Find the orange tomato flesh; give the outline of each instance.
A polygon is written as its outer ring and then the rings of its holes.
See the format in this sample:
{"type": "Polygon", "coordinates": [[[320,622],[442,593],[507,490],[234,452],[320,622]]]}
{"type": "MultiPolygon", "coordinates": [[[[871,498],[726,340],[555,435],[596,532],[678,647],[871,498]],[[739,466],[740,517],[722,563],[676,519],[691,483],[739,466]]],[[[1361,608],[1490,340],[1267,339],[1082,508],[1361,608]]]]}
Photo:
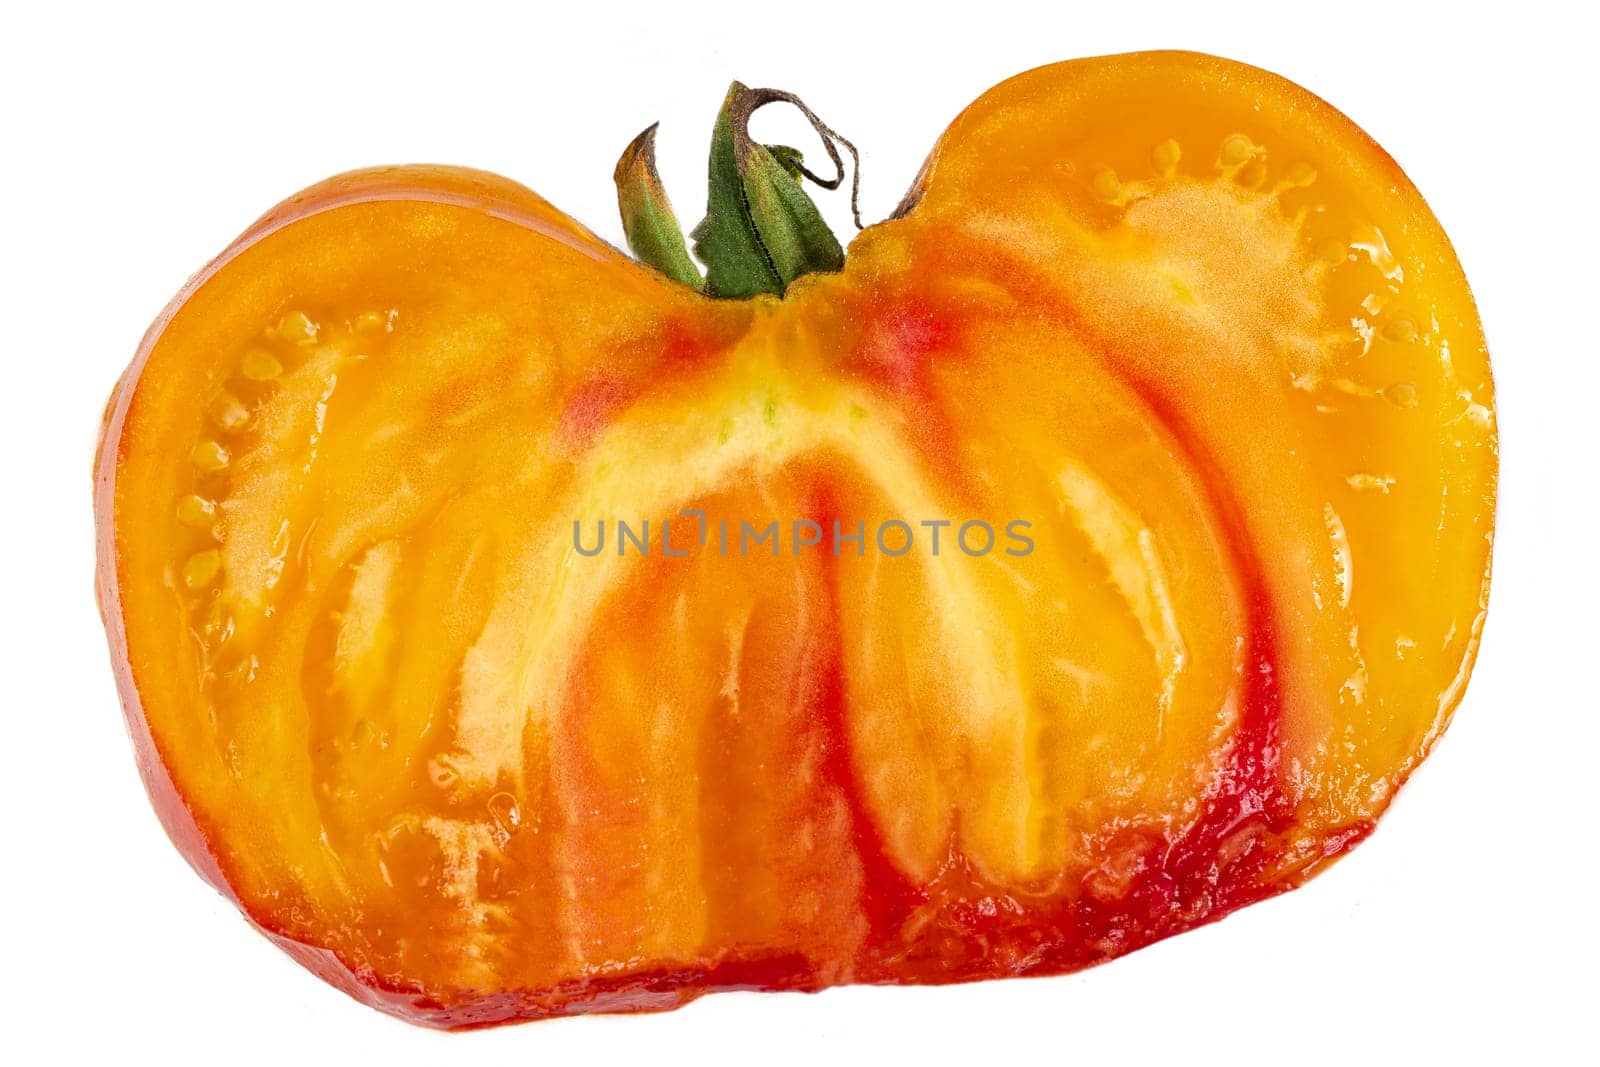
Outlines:
{"type": "Polygon", "coordinates": [[[1153,52],[1043,67],[997,87],[961,114],[937,146],[902,216],[861,233],[841,274],[802,278],[781,301],[711,302],[636,265],[512,182],[463,170],[404,168],[347,175],[284,204],[200,276],[156,325],[113,399],[98,471],[102,600],[140,762],[164,822],[192,862],[298,959],[359,998],[416,1021],[454,1027],[581,1011],[669,1008],[714,988],[940,981],[1069,970],[1134,949],[1300,883],[1363,836],[1449,720],[1469,672],[1485,612],[1496,468],[1492,381],[1470,293],[1443,231],[1395,164],[1342,115],[1279,77],[1211,57],[1153,52]],[[582,554],[600,522],[650,523],[650,552],[582,554]],[[719,552],[720,525],[776,523],[778,551],[719,552]],[[993,550],[969,555],[957,538],[975,520],[997,533],[993,550]],[[1032,551],[1005,539],[1022,519],[1032,551]]]}

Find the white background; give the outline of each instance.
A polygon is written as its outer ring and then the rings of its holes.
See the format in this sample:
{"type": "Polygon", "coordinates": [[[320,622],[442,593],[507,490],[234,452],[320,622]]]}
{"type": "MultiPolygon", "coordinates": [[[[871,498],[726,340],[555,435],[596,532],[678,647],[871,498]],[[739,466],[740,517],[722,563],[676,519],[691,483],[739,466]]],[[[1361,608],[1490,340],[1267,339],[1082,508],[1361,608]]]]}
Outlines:
{"type": "MultiPolygon", "coordinates": [[[[351,8],[281,1],[255,6],[8,4],[0,18],[0,249],[0,464],[3,845],[0,1056],[15,1064],[123,1054],[174,1063],[773,1062],[1385,1063],[1413,1057],[1596,1063],[1595,772],[1597,767],[1596,394],[1600,323],[1593,62],[1565,5],[1499,4],[1500,22],[1474,22],[1463,4],[1429,14],[1391,2],[978,4],[951,11],[746,0],[717,14],[668,0],[636,13],[604,0],[490,8],[458,0],[351,8]],[[135,774],[93,602],[90,462],[101,405],[148,323],[188,276],[266,208],[309,183],[356,165],[419,161],[466,163],[516,177],[612,241],[621,241],[610,175],[617,153],[640,128],[660,118],[662,171],[686,224],[699,217],[708,129],[729,79],[790,88],[865,150],[864,211],[870,220],[891,211],[942,126],[990,84],[1047,61],[1150,47],[1189,47],[1256,63],[1299,81],[1349,114],[1399,159],[1449,230],[1478,298],[1498,378],[1504,474],[1492,605],[1478,670],[1455,724],[1370,841],[1309,887],[1083,975],[940,989],[844,989],[817,996],[722,994],[667,1016],[565,1020],[455,1036],[417,1030],[345,999],[279,954],[190,872],[159,830],[135,774]]],[[[763,138],[803,134],[763,114],[763,138]]],[[[842,234],[847,212],[837,199],[827,207],[842,234]]]]}

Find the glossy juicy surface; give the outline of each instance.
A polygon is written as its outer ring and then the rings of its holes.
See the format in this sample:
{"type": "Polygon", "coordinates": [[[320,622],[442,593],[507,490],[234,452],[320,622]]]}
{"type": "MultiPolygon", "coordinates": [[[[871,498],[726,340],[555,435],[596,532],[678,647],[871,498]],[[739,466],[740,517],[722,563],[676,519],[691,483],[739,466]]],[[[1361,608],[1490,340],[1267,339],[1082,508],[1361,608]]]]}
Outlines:
{"type": "Polygon", "coordinates": [[[962,114],[937,146],[901,217],[860,234],[840,275],[803,278],[782,301],[711,302],[634,264],[515,184],[476,172],[410,167],[344,176],[289,202],[238,241],[159,321],[112,401],[98,474],[102,599],[134,740],[163,821],[195,866],[304,963],[367,1002],[424,1023],[459,1026],[580,1011],[668,1008],[716,987],[814,988],[846,982],[931,982],[1067,970],[1126,952],[1297,884],[1363,837],[1459,702],[1484,618],[1496,472],[1492,382],[1472,300],[1446,238],[1403,173],[1346,118],[1280,78],[1208,56],[1160,53],[1058,64],[1003,83],[962,114]],[[649,528],[650,553],[617,549],[617,520],[649,528]],[[778,534],[740,555],[741,527],[778,534]],[[1020,519],[1032,551],[1005,534],[1020,519]]]}

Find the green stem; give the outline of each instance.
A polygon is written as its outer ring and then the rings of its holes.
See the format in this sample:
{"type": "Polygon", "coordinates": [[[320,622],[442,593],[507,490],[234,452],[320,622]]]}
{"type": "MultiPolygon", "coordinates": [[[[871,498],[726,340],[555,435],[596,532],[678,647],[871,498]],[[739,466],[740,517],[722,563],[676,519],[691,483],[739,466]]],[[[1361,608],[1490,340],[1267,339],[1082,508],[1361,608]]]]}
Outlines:
{"type": "MultiPolygon", "coordinates": [[[[842,185],[845,171],[840,145],[856,159],[855,147],[820,121],[800,99],[779,90],[747,88],[736,81],[728,93],[712,133],[706,216],[692,233],[695,253],[707,268],[703,284],[688,257],[654,167],[652,126],[625,152],[617,170],[619,200],[630,247],[646,263],[717,298],[742,299],[765,293],[781,296],[793,281],[804,274],[841,270],[845,253],[802,186],[802,178],[832,190],[842,185]],[[748,124],[755,110],[775,101],[796,105],[815,128],[838,174],[826,180],[806,168],[799,152],[789,147],[760,145],[751,138],[748,124]]],[[[858,201],[859,167],[855,167],[851,204],[860,228],[858,201]]]]}

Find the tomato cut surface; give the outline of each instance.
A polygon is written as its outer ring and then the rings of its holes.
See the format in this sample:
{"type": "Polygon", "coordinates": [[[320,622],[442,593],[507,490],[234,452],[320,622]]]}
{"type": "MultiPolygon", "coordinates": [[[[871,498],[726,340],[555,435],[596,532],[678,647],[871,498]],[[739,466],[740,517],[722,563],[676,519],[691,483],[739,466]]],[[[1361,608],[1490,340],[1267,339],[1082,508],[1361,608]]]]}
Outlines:
{"type": "Polygon", "coordinates": [[[357,997],[418,1022],[460,1026],[581,1011],[669,1008],[715,988],[944,981],[1069,970],[1129,951],[1300,883],[1365,835],[1459,703],[1484,619],[1496,473],[1493,383],[1470,293],[1445,236],[1401,170],[1344,116],[1281,78],[1209,56],[1153,53],[1059,64],[1007,81],[966,109],[940,141],[898,216],[857,236],[840,273],[803,276],[781,300],[712,301],[631,261],[517,185],[472,171],[416,167],[348,174],[285,203],[198,277],[153,329],[111,403],[98,472],[101,595],[131,730],[163,822],[198,869],[301,961],[357,997]]]}

